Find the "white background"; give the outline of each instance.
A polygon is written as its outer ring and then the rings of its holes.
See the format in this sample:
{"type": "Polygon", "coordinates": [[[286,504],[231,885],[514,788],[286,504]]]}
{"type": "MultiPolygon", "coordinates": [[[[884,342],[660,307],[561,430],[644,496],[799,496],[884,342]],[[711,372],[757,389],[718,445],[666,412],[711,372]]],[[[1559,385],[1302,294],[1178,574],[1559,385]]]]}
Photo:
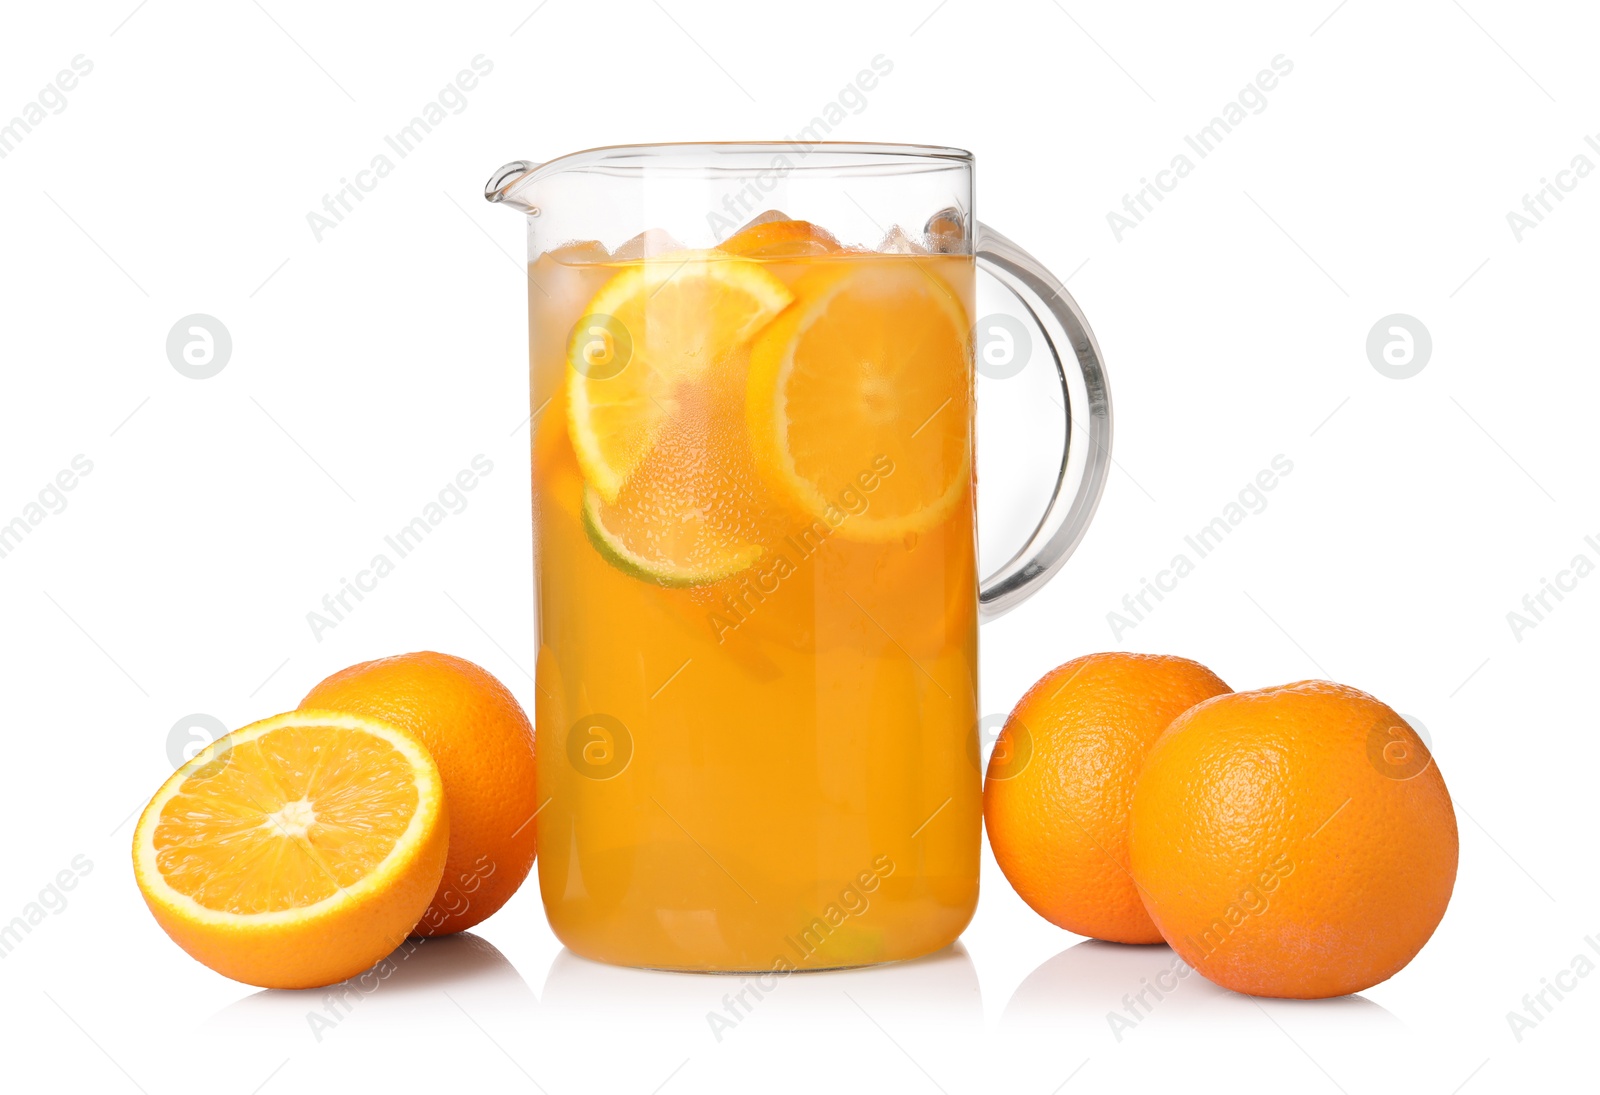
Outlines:
{"type": "Polygon", "coordinates": [[[80,53],[94,68],[0,163],[0,522],[16,516],[80,453],[93,469],[0,565],[0,663],[7,705],[0,782],[0,922],[19,914],[78,855],[93,867],[0,964],[0,1074],[9,1089],[275,1092],[362,1089],[1058,1091],[1208,1089],[1499,1091],[1594,1080],[1580,1037],[1600,1017],[1600,976],[1586,979],[1519,1041],[1506,1019],[1600,935],[1593,843],[1597,576],[1585,579],[1519,640],[1506,615],[1600,537],[1594,466],[1596,247],[1600,177],[1586,177],[1520,242],[1505,217],[1600,134],[1593,9],[1492,0],[1158,5],[1073,0],[751,3],[547,0],[416,10],[293,2],[10,5],[0,37],[0,120],[20,110],[80,53]],[[979,914],[955,951],[907,967],[790,979],[719,1044],[704,1018],[733,982],[599,968],[565,954],[547,930],[532,882],[469,940],[430,945],[318,1041],[306,1020],[317,994],[256,993],[196,965],[166,939],[143,908],[128,863],[131,817],[170,770],[168,734],[183,716],[205,712],[231,727],[291,707],[325,673],[364,658],[429,647],[475,659],[532,700],[522,224],[479,196],[500,163],[625,141],[779,138],[799,130],[880,52],[895,66],[835,137],[962,145],[977,154],[981,215],[1070,279],[1107,353],[1118,462],[1089,538],[1044,593],[983,632],[983,709],[1003,713],[1038,675],[1073,655],[1116,647],[1197,657],[1239,689],[1322,675],[1369,690],[1426,727],[1460,814],[1461,874],[1444,924],[1410,967],[1357,999],[1258,1003],[1191,978],[1118,1041],[1106,1019],[1171,953],[1081,942],[1030,913],[987,857],[979,914]],[[480,452],[495,470],[417,553],[319,643],[305,617],[480,452]],[[1295,70],[1144,222],[1117,241],[1105,217],[1280,53],[1295,70]],[[479,53],[495,66],[454,114],[319,243],[305,218],[479,53]],[[1267,501],[1144,620],[1115,638],[1106,617],[1279,453],[1295,466],[1267,501]],[[233,357],[215,379],[186,380],[166,360],[167,330],[189,313],[216,315],[232,333],[233,357]],[[1366,358],[1368,329],[1391,312],[1416,316],[1432,332],[1433,358],[1414,379],[1388,380],[1366,358]]]}

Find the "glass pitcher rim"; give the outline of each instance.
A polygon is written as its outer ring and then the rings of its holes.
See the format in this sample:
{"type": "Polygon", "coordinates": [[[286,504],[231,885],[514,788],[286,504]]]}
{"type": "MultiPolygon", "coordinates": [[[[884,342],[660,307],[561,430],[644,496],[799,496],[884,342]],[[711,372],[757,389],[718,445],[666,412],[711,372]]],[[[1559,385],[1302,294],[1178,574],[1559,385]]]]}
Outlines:
{"type": "Polygon", "coordinates": [[[823,174],[847,175],[868,173],[913,174],[931,170],[970,169],[975,159],[970,151],[952,146],[891,142],[769,140],[765,141],[699,141],[631,143],[597,146],[568,153],[545,162],[517,161],[506,165],[489,180],[484,197],[499,202],[509,191],[557,174],[575,172],[637,178],[649,173],[715,174],[721,176],[753,175],[781,168],[785,173],[813,171],[823,174]],[[736,157],[756,157],[767,152],[767,159],[743,164],[733,162],[736,157]],[[693,162],[671,162],[674,158],[693,162]]]}

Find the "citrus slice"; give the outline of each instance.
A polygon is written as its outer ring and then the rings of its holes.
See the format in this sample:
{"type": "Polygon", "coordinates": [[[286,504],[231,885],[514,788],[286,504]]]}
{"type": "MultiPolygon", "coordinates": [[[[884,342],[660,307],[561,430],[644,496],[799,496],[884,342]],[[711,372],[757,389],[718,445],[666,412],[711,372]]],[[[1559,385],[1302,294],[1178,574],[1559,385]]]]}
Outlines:
{"type": "Polygon", "coordinates": [[[407,731],[423,743],[439,768],[450,819],[449,847],[444,876],[430,906],[417,923],[414,935],[436,937],[471,928],[501,908],[523,883],[536,857],[537,825],[530,823],[540,804],[533,729],[518,700],[496,677],[471,661],[432,651],[418,651],[356,664],[325,678],[300,701],[301,708],[341,710],[376,718],[407,731]]]}
{"type": "Polygon", "coordinates": [[[722,538],[706,524],[704,512],[694,507],[674,506],[668,499],[658,508],[643,512],[606,504],[592,486],[585,491],[583,515],[585,531],[597,551],[613,566],[639,578],[672,588],[700,586],[720,581],[746,570],[762,556],[761,546],[722,538]]]}
{"type": "Polygon", "coordinates": [[[161,928],[190,955],[227,977],[263,987],[299,988],[329,985],[360,973],[401,944],[428,906],[442,878],[448,843],[448,822],[439,771],[421,742],[387,723],[351,714],[306,709],[269,718],[221,737],[172,774],[147,806],[135,830],[133,856],[137,883],[161,928]]]}
{"type": "Polygon", "coordinates": [[[755,262],[712,251],[681,251],[628,264],[599,290],[574,328],[568,346],[568,419],[574,452],[586,480],[607,501],[615,501],[622,486],[655,445],[665,424],[673,418],[683,393],[691,391],[789,304],[793,296],[785,285],[755,262]]]}
{"type": "Polygon", "coordinates": [[[875,256],[858,261],[826,264],[796,283],[797,302],[752,343],[746,406],[747,425],[758,465],[802,510],[829,523],[845,539],[882,543],[934,527],[960,500],[970,477],[970,352],[967,313],[948,284],[934,273],[940,259],[875,256]]]}
{"type": "Polygon", "coordinates": [[[759,480],[745,439],[741,411],[743,369],[740,361],[719,384],[707,384],[683,396],[683,414],[665,427],[655,447],[613,501],[607,502],[592,485],[584,490],[583,523],[591,543],[608,562],[635,577],[671,587],[710,585],[747,569],[762,557],[761,543],[771,532],[762,526],[764,511],[774,508],[758,496],[759,480]]]}
{"type": "Polygon", "coordinates": [[[840,250],[839,241],[830,232],[808,221],[788,219],[771,219],[750,224],[722,243],[720,249],[735,255],[751,258],[787,258],[832,253],[840,250]]]}

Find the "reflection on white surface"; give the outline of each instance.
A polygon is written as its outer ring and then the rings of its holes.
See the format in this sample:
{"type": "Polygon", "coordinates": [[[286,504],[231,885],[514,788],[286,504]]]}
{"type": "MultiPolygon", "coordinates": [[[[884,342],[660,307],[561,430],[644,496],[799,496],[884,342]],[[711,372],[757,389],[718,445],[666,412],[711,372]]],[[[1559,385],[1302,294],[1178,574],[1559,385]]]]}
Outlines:
{"type": "Polygon", "coordinates": [[[1166,945],[1125,945],[1088,939],[1062,951],[1038,966],[1016,989],[1006,1007],[1002,1023],[1003,1028],[1061,1027],[1064,1020],[1092,1028],[1095,1040],[1125,1041],[1148,1025],[1176,1029],[1265,1016],[1276,1021],[1290,1016],[1315,1017],[1319,1023],[1369,1035],[1403,1036],[1405,1026],[1386,1009],[1359,994],[1325,1000],[1294,1000],[1254,998],[1221,988],[1185,966],[1166,945]]]}
{"type": "Polygon", "coordinates": [[[976,970],[966,949],[959,942],[925,958],[858,969],[793,973],[786,977],[727,974],[674,973],[616,967],[589,961],[562,948],[552,963],[542,993],[542,1021],[582,1028],[619,1022],[677,1025],[712,1043],[733,1036],[747,1023],[762,1025],[842,1016],[859,1024],[863,1010],[872,1015],[878,1011],[978,1031],[983,1023],[982,999],[976,970]]]}
{"type": "Polygon", "coordinates": [[[223,1032],[258,1033],[276,1028],[318,1042],[347,1024],[360,1025],[370,1018],[380,1025],[413,1014],[424,1015],[450,1005],[446,992],[471,1016],[516,1013],[532,1016],[538,1005],[535,995],[513,965],[490,943],[468,931],[432,939],[411,939],[364,973],[332,987],[301,990],[260,990],[235,1002],[214,1015],[208,1025],[223,1032]]]}

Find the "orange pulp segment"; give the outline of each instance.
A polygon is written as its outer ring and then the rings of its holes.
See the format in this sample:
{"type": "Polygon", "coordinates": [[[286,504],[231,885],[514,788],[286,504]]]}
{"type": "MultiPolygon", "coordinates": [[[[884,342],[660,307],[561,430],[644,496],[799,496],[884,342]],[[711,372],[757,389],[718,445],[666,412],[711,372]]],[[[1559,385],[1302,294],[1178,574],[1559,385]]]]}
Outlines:
{"type": "Polygon", "coordinates": [[[850,516],[832,523],[845,539],[883,542],[937,526],[961,496],[969,476],[969,323],[953,290],[916,258],[876,256],[849,263],[826,263],[795,285],[797,301],[752,343],[746,406],[747,425],[758,466],[803,510],[816,517],[850,516]],[[871,492],[863,512],[852,512],[855,497],[871,492]]]}

